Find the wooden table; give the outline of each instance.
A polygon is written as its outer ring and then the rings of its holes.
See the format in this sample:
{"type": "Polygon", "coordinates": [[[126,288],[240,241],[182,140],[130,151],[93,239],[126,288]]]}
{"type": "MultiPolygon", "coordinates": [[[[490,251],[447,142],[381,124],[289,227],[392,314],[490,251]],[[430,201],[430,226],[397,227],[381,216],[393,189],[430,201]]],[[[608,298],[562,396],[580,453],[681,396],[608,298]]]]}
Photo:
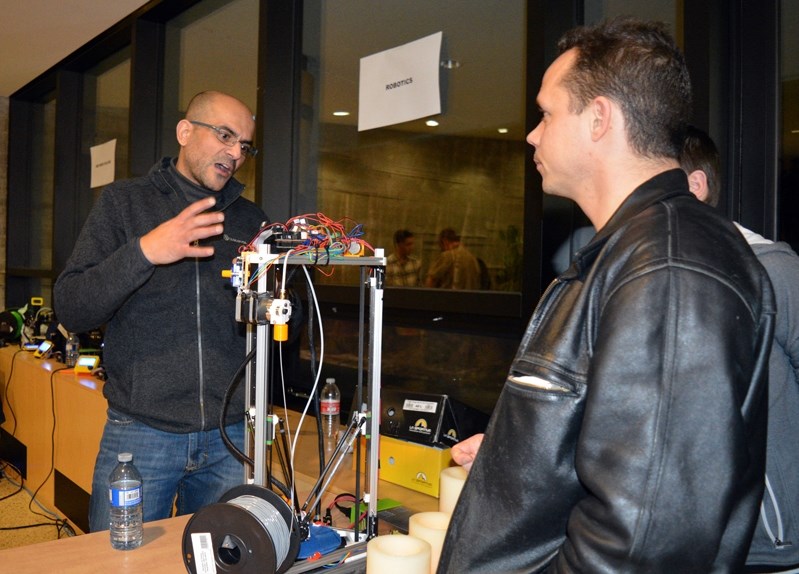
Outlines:
{"type": "MultiPolygon", "coordinates": [[[[191,516],[182,516],[144,524],[144,544],[136,550],[121,551],[111,548],[108,531],[89,534],[0,551],[0,562],[2,570],[19,574],[57,573],[62,574],[126,573],[171,574],[188,571],[183,561],[182,546],[184,531],[191,516]]],[[[383,481],[379,481],[379,498],[391,498],[400,501],[412,512],[417,512],[437,509],[438,499],[383,481]]],[[[303,450],[298,453],[298,469],[296,483],[302,501],[317,478],[312,475],[317,459],[303,450]]],[[[328,490],[323,497],[323,505],[328,503],[338,493],[352,490],[351,480],[356,476],[348,460],[336,475],[328,490]]],[[[362,574],[365,570],[365,560],[336,567],[334,571],[344,574],[362,574]]],[[[313,426],[307,429],[303,428],[302,435],[313,434],[313,426]]],[[[330,571],[319,566],[318,572],[330,571]]],[[[294,419],[297,413],[292,413],[289,418],[294,419]]]]}
{"type": "Polygon", "coordinates": [[[3,430],[24,446],[27,455],[26,484],[32,491],[38,489],[37,498],[48,508],[60,511],[81,531],[87,529],[88,504],[94,466],[106,417],[107,403],[102,393],[104,381],[87,374],[78,374],[55,360],[35,358],[32,352],[22,351],[15,347],[0,348],[0,390],[3,394],[3,409],[7,419],[2,425],[3,430]]]}
{"type": "MultiPolygon", "coordinates": [[[[91,493],[91,475],[105,419],[106,402],[102,394],[102,381],[85,375],[75,375],[73,371],[53,372],[64,366],[54,361],[35,360],[30,353],[14,354],[14,349],[0,349],[0,392],[10,381],[9,396],[16,418],[15,437],[25,444],[28,450],[28,483],[37,486],[44,480],[49,470],[53,447],[52,432],[55,424],[55,470],[79,486],[81,496],[91,493]],[[53,397],[55,401],[55,422],[52,415],[53,397]]],[[[18,573],[122,573],[131,572],[152,574],[186,572],[182,554],[183,533],[189,517],[183,516],[144,524],[144,546],[132,551],[118,551],[111,548],[108,532],[101,532],[0,551],[0,571],[18,573]]],[[[319,475],[315,419],[306,418],[299,435],[295,459],[297,492],[302,503],[319,475]]],[[[377,494],[380,499],[389,498],[401,502],[411,513],[438,509],[437,498],[380,480],[377,494]]],[[[353,454],[348,454],[322,498],[323,509],[330,504],[336,494],[354,491],[356,473],[352,463],[353,454]]],[[[52,477],[46,481],[38,496],[51,509],[56,500],[52,477]]],[[[296,433],[299,413],[278,411],[277,416],[288,420],[291,432],[296,433]]],[[[9,433],[15,424],[5,404],[8,419],[2,426],[9,433]]],[[[364,566],[355,565],[345,572],[360,572],[364,566]]],[[[361,490],[366,487],[365,476],[361,475],[361,490]]]]}
{"type": "Polygon", "coordinates": [[[190,517],[183,516],[169,519],[145,523],[143,544],[139,549],[124,551],[111,548],[108,531],[83,535],[0,551],[0,562],[3,572],[19,574],[41,574],[46,573],[73,574],[144,574],[173,574],[187,571],[183,561],[182,544],[184,528],[190,517]]]}

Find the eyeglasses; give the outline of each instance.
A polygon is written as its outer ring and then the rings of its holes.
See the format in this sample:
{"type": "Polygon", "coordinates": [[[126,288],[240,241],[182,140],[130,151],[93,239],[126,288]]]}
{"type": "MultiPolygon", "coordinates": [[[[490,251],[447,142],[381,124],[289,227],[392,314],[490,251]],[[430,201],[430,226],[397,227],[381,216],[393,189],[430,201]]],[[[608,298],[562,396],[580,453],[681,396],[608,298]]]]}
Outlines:
{"type": "Polygon", "coordinates": [[[238,143],[241,147],[242,153],[250,157],[255,157],[259,150],[249,143],[241,141],[241,139],[228,129],[198,121],[189,120],[190,123],[196,125],[207,128],[215,132],[217,139],[229,147],[231,147],[238,143]]]}

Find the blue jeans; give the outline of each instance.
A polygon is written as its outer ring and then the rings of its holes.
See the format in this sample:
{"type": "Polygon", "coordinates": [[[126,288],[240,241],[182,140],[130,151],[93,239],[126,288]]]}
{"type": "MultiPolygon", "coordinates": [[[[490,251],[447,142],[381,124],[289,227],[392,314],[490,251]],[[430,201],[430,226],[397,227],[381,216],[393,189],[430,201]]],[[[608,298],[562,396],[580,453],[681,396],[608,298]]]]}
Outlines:
{"type": "MultiPolygon", "coordinates": [[[[89,516],[90,530],[94,532],[109,529],[109,477],[117,462],[117,453],[128,452],[133,453],[133,462],[143,478],[143,520],[146,522],[171,517],[174,503],[178,515],[194,513],[201,507],[216,502],[230,489],[245,482],[243,465],[229,450],[223,441],[219,429],[182,434],[159,431],[110,408],[94,470],[89,516]]],[[[225,427],[229,438],[240,449],[244,448],[244,422],[242,418],[242,422],[225,427]]]]}

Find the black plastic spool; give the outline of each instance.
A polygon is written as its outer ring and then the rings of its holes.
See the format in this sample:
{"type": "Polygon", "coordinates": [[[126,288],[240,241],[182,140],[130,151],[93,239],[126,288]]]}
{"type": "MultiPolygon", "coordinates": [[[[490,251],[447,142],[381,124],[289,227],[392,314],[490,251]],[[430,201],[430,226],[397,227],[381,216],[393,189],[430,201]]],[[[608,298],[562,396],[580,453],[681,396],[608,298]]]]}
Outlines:
{"type": "Polygon", "coordinates": [[[221,497],[220,502],[203,507],[194,514],[185,527],[182,545],[184,563],[191,574],[197,574],[197,569],[191,537],[192,533],[207,533],[211,535],[214,558],[217,572],[241,574],[283,574],[293,565],[300,548],[300,539],[297,522],[289,507],[277,494],[263,487],[254,485],[240,485],[230,490],[221,497]],[[254,496],[264,500],[277,510],[285,522],[289,533],[289,550],[281,565],[277,564],[276,547],[271,535],[258,518],[245,509],[227,502],[246,495],[254,496]]]}

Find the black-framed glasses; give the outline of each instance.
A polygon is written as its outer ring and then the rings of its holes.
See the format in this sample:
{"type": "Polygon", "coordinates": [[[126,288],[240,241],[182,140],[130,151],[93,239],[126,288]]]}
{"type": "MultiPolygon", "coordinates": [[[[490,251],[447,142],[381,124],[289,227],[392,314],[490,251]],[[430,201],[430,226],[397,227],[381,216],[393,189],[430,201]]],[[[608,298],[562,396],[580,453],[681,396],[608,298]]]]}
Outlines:
{"type": "Polygon", "coordinates": [[[259,151],[250,143],[241,141],[240,137],[235,134],[226,128],[220,127],[202,122],[199,121],[189,120],[190,123],[196,125],[210,129],[215,133],[218,140],[229,147],[231,147],[238,143],[241,147],[242,153],[250,157],[255,157],[259,151]]]}

